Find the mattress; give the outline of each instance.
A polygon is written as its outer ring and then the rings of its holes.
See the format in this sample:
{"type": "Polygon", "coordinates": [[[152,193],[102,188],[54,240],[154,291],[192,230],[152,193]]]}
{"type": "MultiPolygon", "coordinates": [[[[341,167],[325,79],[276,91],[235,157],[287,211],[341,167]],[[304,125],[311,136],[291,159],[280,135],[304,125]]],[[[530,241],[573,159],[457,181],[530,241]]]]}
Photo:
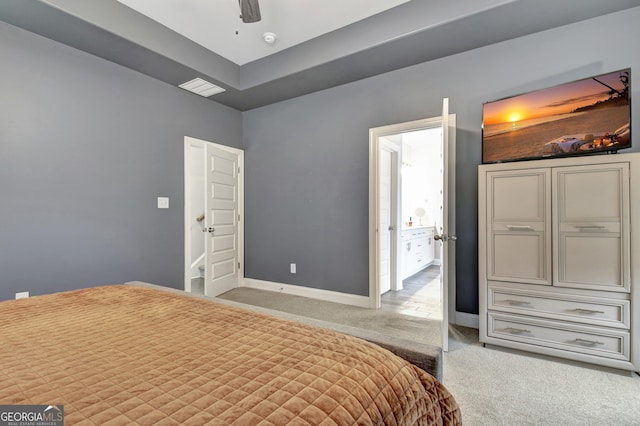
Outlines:
{"type": "Polygon", "coordinates": [[[222,425],[424,425],[461,424],[460,411],[453,397],[439,381],[416,366],[369,342],[329,330],[184,295],[135,286],[113,285],[0,302],[0,404],[64,404],[65,424],[222,425]]]}

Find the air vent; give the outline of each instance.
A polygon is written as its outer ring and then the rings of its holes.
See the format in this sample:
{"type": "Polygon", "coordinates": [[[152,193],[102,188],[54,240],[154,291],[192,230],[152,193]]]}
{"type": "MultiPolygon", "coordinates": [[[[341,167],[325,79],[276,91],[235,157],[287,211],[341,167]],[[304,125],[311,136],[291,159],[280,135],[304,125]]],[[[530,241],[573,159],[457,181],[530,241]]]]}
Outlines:
{"type": "Polygon", "coordinates": [[[215,85],[200,78],[196,78],[192,80],[179,85],[179,87],[204,97],[208,97],[225,91],[225,89],[215,85]]]}

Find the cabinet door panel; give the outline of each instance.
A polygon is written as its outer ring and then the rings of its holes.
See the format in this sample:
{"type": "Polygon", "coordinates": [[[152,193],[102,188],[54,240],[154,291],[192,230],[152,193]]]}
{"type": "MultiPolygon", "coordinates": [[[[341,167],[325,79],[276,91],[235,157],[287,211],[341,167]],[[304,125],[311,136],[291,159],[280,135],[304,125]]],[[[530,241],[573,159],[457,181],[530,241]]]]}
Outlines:
{"type": "Polygon", "coordinates": [[[543,222],[545,218],[545,184],[546,172],[537,170],[490,174],[489,184],[491,185],[490,190],[492,215],[490,217],[495,222],[514,221],[537,222],[543,222]]]}
{"type": "Polygon", "coordinates": [[[565,233],[560,235],[558,258],[563,260],[559,263],[558,274],[558,281],[565,286],[572,284],[579,286],[600,286],[619,287],[624,290],[622,284],[620,242],[619,236],[603,235],[578,235],[565,233]]]}
{"type": "Polygon", "coordinates": [[[629,231],[630,227],[629,204],[629,173],[628,162],[608,164],[555,168],[553,176],[554,200],[553,208],[555,217],[553,237],[555,270],[554,285],[561,287],[570,287],[601,290],[628,292],[630,288],[630,248],[629,231]]]}
{"type": "Polygon", "coordinates": [[[508,279],[512,281],[536,282],[541,281],[545,283],[545,269],[544,237],[542,233],[512,234],[495,234],[493,237],[493,263],[490,269],[490,274],[492,277],[499,277],[503,279],[508,279]]]}
{"type": "Polygon", "coordinates": [[[577,221],[582,222],[588,220],[615,222],[619,222],[621,218],[622,201],[621,184],[621,170],[617,168],[612,170],[600,168],[596,170],[584,169],[577,171],[559,170],[558,205],[558,219],[561,223],[577,221]]]}
{"type": "Polygon", "coordinates": [[[487,271],[489,280],[516,282],[551,285],[551,275],[550,204],[550,190],[551,178],[549,169],[530,169],[501,172],[492,172],[487,174],[487,227],[489,234],[487,240],[487,271]]]}
{"type": "Polygon", "coordinates": [[[435,255],[435,246],[433,237],[433,233],[429,232],[427,238],[426,243],[425,258],[425,262],[428,264],[434,261],[435,255]]]}
{"type": "Polygon", "coordinates": [[[411,259],[410,261],[411,253],[411,243],[408,239],[402,241],[401,247],[401,270],[402,272],[401,277],[403,280],[411,275],[411,259]]]}

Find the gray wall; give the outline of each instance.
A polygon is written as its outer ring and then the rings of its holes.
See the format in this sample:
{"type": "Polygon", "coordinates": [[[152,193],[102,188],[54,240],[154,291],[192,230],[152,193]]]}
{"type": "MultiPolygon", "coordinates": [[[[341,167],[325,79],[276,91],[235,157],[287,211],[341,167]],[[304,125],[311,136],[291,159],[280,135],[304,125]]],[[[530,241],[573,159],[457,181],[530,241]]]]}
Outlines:
{"type": "Polygon", "coordinates": [[[183,261],[183,138],[187,135],[241,148],[241,113],[117,65],[0,22],[0,219],[0,300],[13,298],[16,291],[28,291],[35,294],[134,280],[142,280],[173,287],[182,287],[183,261]],[[170,196],[170,209],[157,210],[156,196],[170,196]]]}
{"type": "MultiPolygon", "coordinates": [[[[477,264],[477,166],[481,160],[481,106],[483,102],[627,67],[633,67],[632,78],[637,81],[640,70],[640,51],[637,46],[640,35],[640,7],[631,10],[536,34],[396,71],[243,113],[243,137],[246,154],[246,277],[363,295],[368,295],[368,128],[440,115],[442,97],[450,97],[450,110],[457,114],[457,302],[457,311],[478,313],[477,264]],[[290,261],[298,263],[298,273],[292,276],[288,271],[290,261]]],[[[640,148],[640,130],[633,133],[634,151],[640,148]]],[[[640,85],[633,81],[632,98],[639,99],[640,85]]],[[[634,108],[633,123],[640,124],[638,108],[634,108]]]]}
{"type": "MultiPolygon", "coordinates": [[[[173,287],[181,287],[183,264],[183,136],[188,135],[246,149],[246,276],[362,295],[368,292],[367,246],[368,180],[368,128],[439,115],[442,96],[447,96],[458,118],[457,199],[458,311],[477,313],[477,166],[480,161],[481,103],[490,100],[625,67],[640,69],[640,53],[635,45],[640,38],[640,8],[445,58],[247,112],[240,113],[100,59],[4,24],[0,26],[0,300],[12,298],[18,290],[35,294],[130,280],[143,280],[173,287]],[[156,196],[169,196],[171,209],[156,210],[156,196]],[[298,263],[298,275],[287,273],[290,262],[298,263]],[[616,28],[615,34],[603,38],[601,28],[616,28]]],[[[640,141],[636,130],[633,143],[638,151],[640,141]]],[[[633,99],[638,98],[637,83],[632,89],[633,99]]],[[[636,107],[633,123],[639,123],[636,107]]]]}

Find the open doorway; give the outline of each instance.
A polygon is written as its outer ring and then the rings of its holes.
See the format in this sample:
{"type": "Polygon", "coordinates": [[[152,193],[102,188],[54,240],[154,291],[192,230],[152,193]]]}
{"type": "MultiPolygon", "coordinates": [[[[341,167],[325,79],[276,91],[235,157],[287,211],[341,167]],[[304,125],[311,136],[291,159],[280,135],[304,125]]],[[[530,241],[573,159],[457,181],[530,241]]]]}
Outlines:
{"type": "MultiPolygon", "coordinates": [[[[431,329],[439,329],[443,350],[448,351],[448,335],[449,315],[454,319],[455,309],[455,242],[455,114],[448,113],[448,99],[444,98],[442,116],[370,129],[369,176],[369,295],[370,308],[382,309],[382,295],[388,293],[387,288],[398,295],[397,300],[403,308],[412,302],[401,300],[404,282],[409,277],[425,281],[416,292],[438,294],[440,309],[429,312],[427,304],[420,309],[432,315],[432,321],[426,318],[431,329]],[[406,195],[402,190],[402,180],[409,174],[410,163],[414,163],[420,180],[413,189],[405,189],[406,195]],[[417,148],[421,144],[420,139],[428,140],[440,138],[440,143],[431,145],[425,142],[424,152],[417,148]],[[420,157],[426,157],[435,162],[430,166],[416,163],[420,157]],[[416,154],[403,156],[403,149],[416,154]],[[389,285],[382,285],[389,276],[389,285]],[[425,271],[422,277],[415,274],[425,271]],[[402,166],[403,158],[405,163],[404,171],[402,166]],[[439,276],[435,270],[439,266],[439,276]],[[407,142],[403,147],[402,139],[407,142]],[[439,183],[432,186],[432,181],[439,183]]],[[[437,298],[421,297],[420,303],[434,302],[437,298]]]]}
{"type": "Polygon", "coordinates": [[[394,265],[398,272],[398,283],[394,288],[381,286],[381,309],[406,315],[440,321],[444,318],[441,297],[441,284],[440,267],[441,246],[434,238],[442,227],[441,214],[443,207],[444,184],[442,163],[443,159],[442,126],[401,133],[387,137],[393,139],[400,144],[400,183],[399,187],[400,245],[394,265]]]}

